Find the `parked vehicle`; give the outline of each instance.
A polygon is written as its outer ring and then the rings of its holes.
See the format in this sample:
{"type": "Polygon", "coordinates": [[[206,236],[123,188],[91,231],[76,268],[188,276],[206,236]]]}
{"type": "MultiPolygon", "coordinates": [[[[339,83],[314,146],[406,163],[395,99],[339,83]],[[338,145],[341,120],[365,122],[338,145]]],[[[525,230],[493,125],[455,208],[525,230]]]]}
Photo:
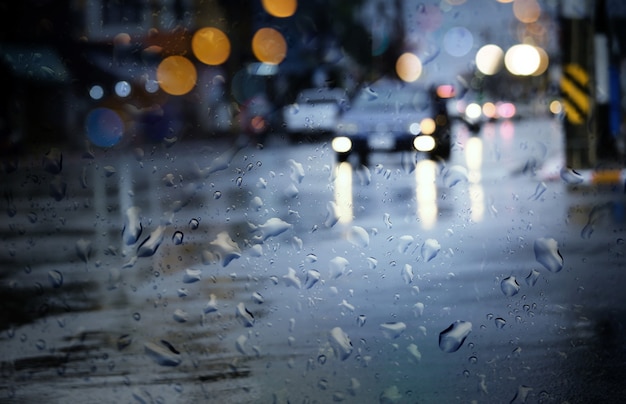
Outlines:
{"type": "Polygon", "coordinates": [[[282,113],[286,131],[289,139],[295,142],[303,140],[311,141],[332,133],[336,126],[339,115],[347,110],[348,106],[348,98],[345,90],[338,88],[315,88],[304,90],[298,95],[294,103],[284,107],[282,113]]]}
{"type": "Polygon", "coordinates": [[[405,83],[390,79],[383,79],[362,89],[357,95],[349,111],[342,115],[337,124],[332,143],[333,149],[336,153],[338,161],[346,161],[355,154],[362,165],[367,165],[371,152],[418,151],[427,153],[431,156],[446,159],[450,156],[451,146],[450,134],[451,130],[451,120],[448,114],[447,101],[453,94],[451,87],[445,86],[427,88],[416,84],[405,83]]]}

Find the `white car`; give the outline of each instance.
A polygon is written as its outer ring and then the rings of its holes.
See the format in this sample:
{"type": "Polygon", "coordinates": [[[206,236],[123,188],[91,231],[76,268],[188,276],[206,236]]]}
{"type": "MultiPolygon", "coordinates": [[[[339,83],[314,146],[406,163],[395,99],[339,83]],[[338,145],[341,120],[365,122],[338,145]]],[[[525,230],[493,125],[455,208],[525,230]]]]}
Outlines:
{"type": "Polygon", "coordinates": [[[316,88],[312,89],[303,90],[297,97],[296,101],[292,104],[288,105],[283,108],[283,118],[287,134],[292,141],[307,140],[314,140],[319,137],[330,134],[335,128],[339,115],[348,108],[348,97],[345,90],[338,88],[316,88]]]}

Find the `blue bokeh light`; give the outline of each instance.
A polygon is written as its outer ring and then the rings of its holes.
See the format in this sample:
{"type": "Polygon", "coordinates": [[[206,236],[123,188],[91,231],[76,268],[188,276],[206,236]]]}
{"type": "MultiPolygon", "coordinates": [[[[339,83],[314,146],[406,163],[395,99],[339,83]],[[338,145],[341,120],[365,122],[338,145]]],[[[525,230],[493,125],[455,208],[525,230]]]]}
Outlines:
{"type": "Polygon", "coordinates": [[[111,147],[117,144],[122,138],[124,130],[124,124],[120,116],[113,110],[106,108],[96,108],[87,115],[86,122],[86,129],[88,138],[94,145],[102,147],[111,147]]]}

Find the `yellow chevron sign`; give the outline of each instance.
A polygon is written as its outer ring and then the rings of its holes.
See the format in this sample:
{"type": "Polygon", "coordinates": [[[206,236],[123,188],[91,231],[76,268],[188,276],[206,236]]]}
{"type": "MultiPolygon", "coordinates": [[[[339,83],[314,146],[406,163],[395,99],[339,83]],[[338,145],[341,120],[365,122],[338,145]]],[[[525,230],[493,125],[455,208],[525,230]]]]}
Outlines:
{"type": "Polygon", "coordinates": [[[567,119],[573,124],[583,124],[590,111],[590,106],[589,75],[583,68],[576,64],[567,64],[563,70],[564,73],[561,79],[560,87],[564,97],[563,102],[567,119]]]}

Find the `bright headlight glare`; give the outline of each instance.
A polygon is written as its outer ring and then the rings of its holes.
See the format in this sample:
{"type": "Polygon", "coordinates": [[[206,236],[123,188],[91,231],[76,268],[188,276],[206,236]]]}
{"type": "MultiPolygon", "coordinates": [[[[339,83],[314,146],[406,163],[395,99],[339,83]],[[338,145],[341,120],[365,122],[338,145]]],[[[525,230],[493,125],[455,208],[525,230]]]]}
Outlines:
{"type": "Polygon", "coordinates": [[[416,137],[413,142],[415,149],[422,152],[428,152],[434,149],[436,144],[435,145],[435,140],[432,136],[428,135],[422,135],[416,137]]]}
{"type": "Polygon", "coordinates": [[[336,152],[341,153],[345,153],[349,151],[352,147],[352,143],[350,139],[346,137],[342,136],[333,139],[331,143],[332,149],[336,152]]]}

